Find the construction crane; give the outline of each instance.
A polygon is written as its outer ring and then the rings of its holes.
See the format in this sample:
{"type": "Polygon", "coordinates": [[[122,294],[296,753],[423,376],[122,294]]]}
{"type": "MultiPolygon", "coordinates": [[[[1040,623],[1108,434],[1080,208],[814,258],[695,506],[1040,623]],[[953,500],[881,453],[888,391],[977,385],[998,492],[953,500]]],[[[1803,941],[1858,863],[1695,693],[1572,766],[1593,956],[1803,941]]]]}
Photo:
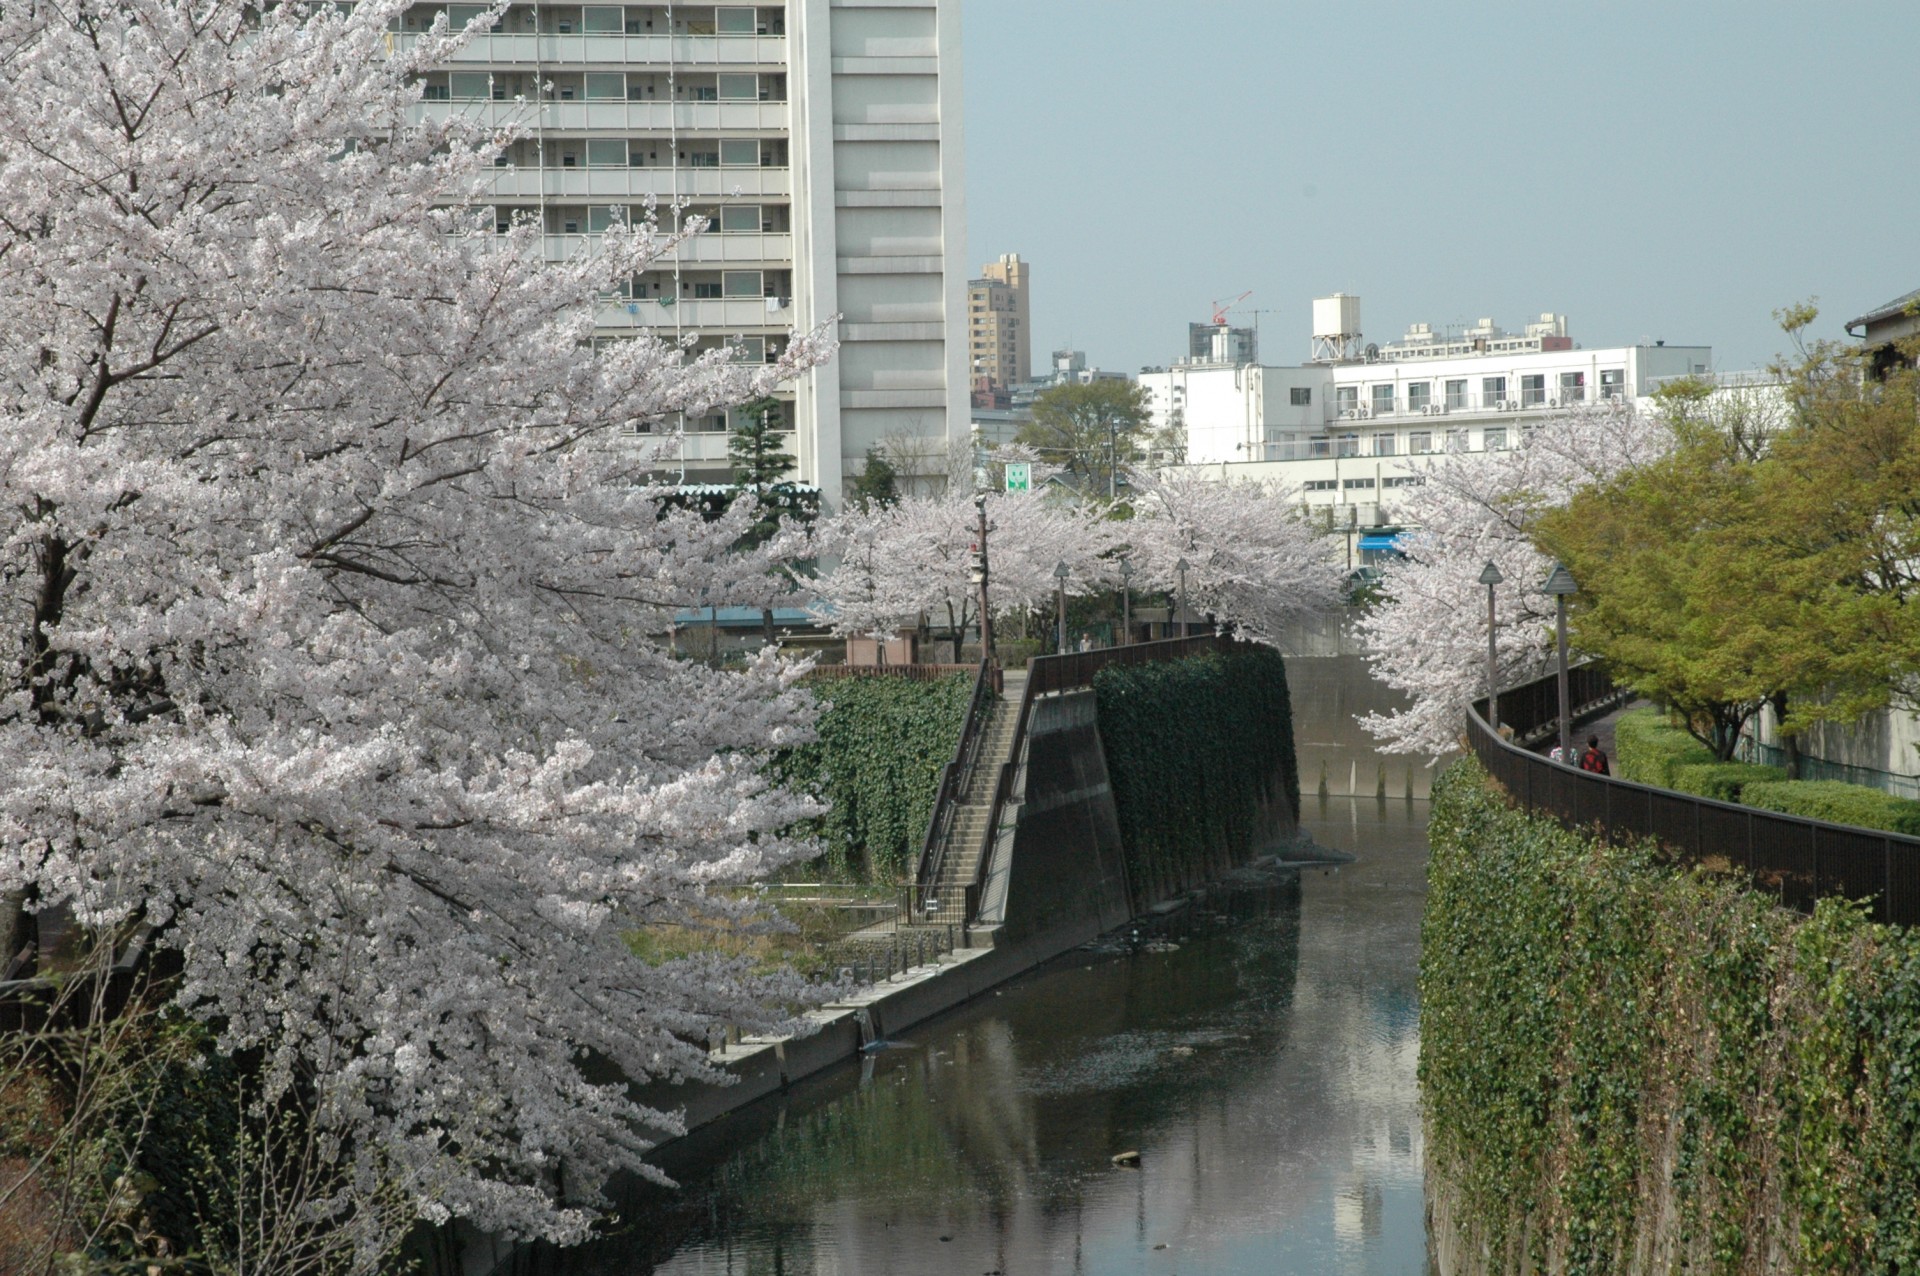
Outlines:
{"type": "Polygon", "coordinates": [[[1252,294],[1252,290],[1247,290],[1235,298],[1224,302],[1216,300],[1212,302],[1213,309],[1211,322],[1215,326],[1223,326],[1228,323],[1227,311],[1252,294]]]}

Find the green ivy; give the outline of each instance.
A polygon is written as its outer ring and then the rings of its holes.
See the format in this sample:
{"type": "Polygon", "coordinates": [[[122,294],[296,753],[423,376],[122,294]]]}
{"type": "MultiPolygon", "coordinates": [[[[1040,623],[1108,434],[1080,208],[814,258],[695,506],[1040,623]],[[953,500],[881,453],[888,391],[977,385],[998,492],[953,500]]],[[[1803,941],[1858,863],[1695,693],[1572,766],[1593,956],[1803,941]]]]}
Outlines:
{"type": "Polygon", "coordinates": [[[891,677],[852,678],[814,684],[815,694],[828,703],[817,723],[818,739],[785,755],[776,762],[776,774],[790,786],[826,800],[831,809],[800,831],[820,836],[829,871],[873,882],[898,882],[917,860],[943,769],[952,760],[973,689],[974,675],[957,673],[929,683],[891,677]]]}
{"type": "Polygon", "coordinates": [[[1869,923],[1858,908],[1827,900],[1810,919],[1783,911],[1727,879],[1669,869],[1643,848],[1607,847],[1513,810],[1471,760],[1452,767],[1435,788],[1429,894],[1423,926],[1421,1076],[1429,1126],[1429,1169],[1459,1197],[1466,1244],[1486,1247],[1496,1272],[1556,1268],[1572,1275],[1644,1271],[1650,1251],[1671,1255],[1662,1272],[1912,1273],[1920,1264],[1920,935],[1869,923]]]}
{"type": "Polygon", "coordinates": [[[1176,661],[1105,669],[1094,677],[1099,729],[1116,806],[1135,907],[1143,907],[1196,884],[1245,859],[1258,833],[1262,811],[1278,801],[1297,820],[1299,800],[1290,703],[1283,657],[1269,648],[1251,648],[1176,661]]]}

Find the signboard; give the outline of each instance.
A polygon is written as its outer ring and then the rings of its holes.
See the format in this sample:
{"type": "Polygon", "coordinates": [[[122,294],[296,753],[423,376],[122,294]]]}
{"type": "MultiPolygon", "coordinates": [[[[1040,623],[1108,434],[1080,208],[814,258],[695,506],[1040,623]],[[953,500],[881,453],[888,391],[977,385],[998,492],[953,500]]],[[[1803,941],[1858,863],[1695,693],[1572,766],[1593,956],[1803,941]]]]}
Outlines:
{"type": "Polygon", "coordinates": [[[1008,493],[1029,491],[1031,486],[1031,472],[1030,463],[1020,462],[1009,462],[1005,467],[1005,489],[1008,493]]]}

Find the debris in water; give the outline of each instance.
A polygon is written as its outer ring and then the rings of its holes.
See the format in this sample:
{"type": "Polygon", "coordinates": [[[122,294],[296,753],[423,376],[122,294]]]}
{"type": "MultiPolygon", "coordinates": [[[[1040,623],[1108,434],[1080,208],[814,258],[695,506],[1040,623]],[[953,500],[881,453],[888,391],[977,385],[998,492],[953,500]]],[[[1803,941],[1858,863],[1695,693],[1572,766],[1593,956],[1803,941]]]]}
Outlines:
{"type": "Polygon", "coordinates": [[[1136,1150],[1129,1150],[1115,1154],[1110,1158],[1112,1163],[1117,1166],[1139,1166],[1142,1155],[1136,1150]]]}

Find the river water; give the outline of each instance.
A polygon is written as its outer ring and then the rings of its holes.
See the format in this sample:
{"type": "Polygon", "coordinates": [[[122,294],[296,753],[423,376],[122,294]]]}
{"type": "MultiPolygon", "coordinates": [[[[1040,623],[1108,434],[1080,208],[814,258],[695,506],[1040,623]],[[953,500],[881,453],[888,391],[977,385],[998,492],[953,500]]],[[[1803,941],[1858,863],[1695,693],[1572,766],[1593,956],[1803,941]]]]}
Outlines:
{"type": "Polygon", "coordinates": [[[1356,859],[1340,867],[1281,870],[1213,899],[1175,946],[1118,942],[1077,951],[916,1032],[886,1051],[735,1115],[667,1149],[662,1162],[681,1187],[631,1192],[615,1234],[574,1252],[523,1256],[522,1272],[635,1276],[879,1276],[900,1273],[978,1274],[1427,1273],[1416,1075],[1418,927],[1424,891],[1428,770],[1375,756],[1354,715],[1389,702],[1354,656],[1290,660],[1308,833],[1356,859]],[[1112,1155],[1137,1150],[1138,1168],[1113,1165],[1112,1155]]]}

